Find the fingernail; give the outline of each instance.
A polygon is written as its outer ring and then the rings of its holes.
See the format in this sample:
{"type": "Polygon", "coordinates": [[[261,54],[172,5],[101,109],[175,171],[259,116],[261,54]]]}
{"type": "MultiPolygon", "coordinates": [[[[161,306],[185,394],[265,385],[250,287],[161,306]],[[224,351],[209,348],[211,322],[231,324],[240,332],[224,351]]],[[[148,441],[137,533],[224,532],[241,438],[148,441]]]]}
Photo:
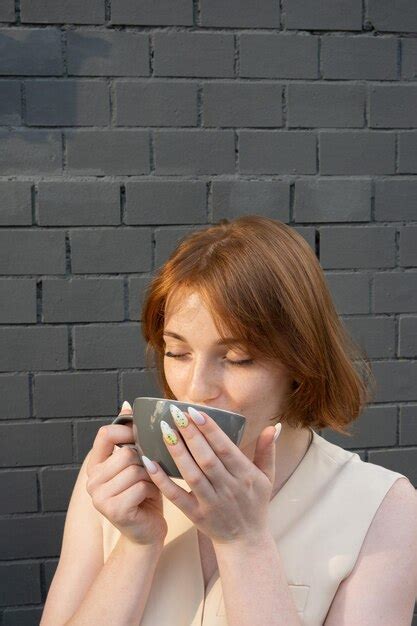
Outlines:
{"type": "Polygon", "coordinates": [[[168,423],[163,420],[161,420],[160,424],[164,440],[168,445],[175,445],[178,441],[177,435],[176,434],[174,430],[170,427],[168,423]]]}
{"type": "Polygon", "coordinates": [[[122,405],[121,410],[128,410],[132,411],[132,408],[128,401],[125,400],[122,405]]]}
{"type": "Polygon", "coordinates": [[[275,426],[275,429],[276,431],[274,435],[273,442],[275,442],[280,434],[282,426],[282,424],[281,423],[277,423],[275,426]]]}
{"type": "Polygon", "coordinates": [[[150,474],[155,474],[157,471],[157,466],[147,457],[143,455],[144,456],[141,456],[142,461],[147,470],[150,474]]]}
{"type": "Polygon", "coordinates": [[[203,415],[192,407],[187,407],[187,411],[195,423],[199,425],[204,424],[206,420],[205,419],[203,415]]]}
{"type": "Polygon", "coordinates": [[[174,420],[177,425],[178,426],[182,428],[187,427],[189,423],[187,418],[186,416],[176,405],[170,404],[169,406],[171,414],[174,420]]]}

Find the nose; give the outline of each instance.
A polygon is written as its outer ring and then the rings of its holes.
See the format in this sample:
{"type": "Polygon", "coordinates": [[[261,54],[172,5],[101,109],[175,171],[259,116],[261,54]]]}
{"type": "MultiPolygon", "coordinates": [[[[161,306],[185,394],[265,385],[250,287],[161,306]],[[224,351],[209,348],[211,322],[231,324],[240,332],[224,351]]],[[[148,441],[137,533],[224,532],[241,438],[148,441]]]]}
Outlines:
{"type": "Polygon", "coordinates": [[[210,367],[207,361],[196,359],[190,369],[190,377],[187,386],[187,392],[188,401],[194,403],[212,405],[221,392],[221,383],[218,379],[214,367],[210,367]]]}

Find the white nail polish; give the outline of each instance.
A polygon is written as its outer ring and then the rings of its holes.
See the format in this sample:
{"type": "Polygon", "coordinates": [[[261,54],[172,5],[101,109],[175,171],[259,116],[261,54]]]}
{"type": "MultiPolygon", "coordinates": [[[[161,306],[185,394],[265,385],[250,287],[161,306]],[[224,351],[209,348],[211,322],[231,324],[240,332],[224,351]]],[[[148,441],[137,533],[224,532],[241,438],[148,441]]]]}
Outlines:
{"type": "Polygon", "coordinates": [[[280,434],[282,426],[281,423],[277,423],[275,426],[275,430],[276,430],[273,440],[273,442],[275,442],[280,434]]]}
{"type": "Polygon", "coordinates": [[[157,469],[157,466],[147,457],[143,455],[141,458],[144,465],[147,470],[150,474],[152,474],[156,473],[157,469]]]}
{"type": "Polygon", "coordinates": [[[132,408],[129,402],[125,400],[122,405],[121,410],[127,410],[132,411],[132,408]]]}
{"type": "Polygon", "coordinates": [[[187,411],[195,423],[200,424],[198,425],[204,424],[206,420],[205,419],[203,415],[192,407],[187,407],[187,411]]]}

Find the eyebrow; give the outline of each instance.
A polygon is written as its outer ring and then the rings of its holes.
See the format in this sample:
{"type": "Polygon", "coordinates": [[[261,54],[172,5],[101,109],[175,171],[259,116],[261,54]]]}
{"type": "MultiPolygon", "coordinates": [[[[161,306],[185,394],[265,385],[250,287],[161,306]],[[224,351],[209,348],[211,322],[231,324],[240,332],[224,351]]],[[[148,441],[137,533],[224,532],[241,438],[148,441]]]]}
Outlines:
{"type": "MultiPolygon", "coordinates": [[[[225,345],[238,342],[239,340],[236,338],[232,337],[228,337],[223,340],[221,339],[215,342],[215,345],[225,345]]],[[[185,338],[178,334],[170,331],[165,331],[164,330],[163,335],[167,335],[185,342],[188,342],[185,338]]]]}

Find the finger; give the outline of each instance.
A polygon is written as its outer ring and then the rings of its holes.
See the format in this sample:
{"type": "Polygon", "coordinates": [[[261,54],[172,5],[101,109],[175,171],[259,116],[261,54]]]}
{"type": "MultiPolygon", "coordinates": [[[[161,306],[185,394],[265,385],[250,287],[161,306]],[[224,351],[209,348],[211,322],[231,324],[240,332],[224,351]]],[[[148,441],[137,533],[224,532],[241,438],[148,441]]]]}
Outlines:
{"type": "MultiPolygon", "coordinates": [[[[177,430],[173,429],[163,420],[161,423],[161,435],[170,454],[179,470],[181,475],[191,488],[198,498],[211,499],[215,493],[214,487],[202,469],[190,453],[177,430]]],[[[217,459],[213,463],[221,465],[220,461],[217,459]]],[[[211,458],[215,458],[213,451],[211,451],[211,458]]]]}
{"type": "Polygon", "coordinates": [[[101,485],[98,490],[99,496],[106,499],[113,497],[124,491],[134,484],[142,481],[150,483],[148,484],[153,484],[146,471],[138,465],[132,464],[124,468],[115,476],[101,485]]]}
{"type": "MultiPolygon", "coordinates": [[[[124,425],[120,424],[109,424],[111,425],[102,426],[99,430],[94,441],[93,445],[87,466],[87,474],[98,464],[107,459],[112,453],[116,443],[134,443],[133,430],[133,424],[128,424],[124,425]]],[[[118,415],[132,415],[131,407],[124,406],[118,415]]]]}
{"type": "Polygon", "coordinates": [[[98,484],[105,483],[112,479],[125,468],[131,465],[135,465],[141,468],[144,477],[148,477],[146,469],[141,466],[139,457],[137,453],[134,449],[125,447],[127,448],[117,448],[117,452],[113,454],[107,459],[101,463],[90,469],[89,476],[89,487],[94,487],[98,484]]]}
{"type": "MultiPolygon", "coordinates": [[[[189,414],[182,411],[174,405],[170,405],[170,410],[178,429],[184,440],[186,449],[189,451],[200,469],[208,479],[213,488],[216,490],[226,482],[231,476],[205,437],[199,430],[190,417],[189,414]]],[[[181,473],[188,482],[188,477],[184,474],[188,467],[182,465],[183,459],[186,464],[187,459],[187,455],[181,456],[182,446],[177,446],[168,447],[170,452],[172,447],[172,455],[181,473]]],[[[197,483],[193,488],[197,496],[198,494],[199,484],[197,483]]]]}
{"type": "Polygon", "coordinates": [[[184,489],[172,481],[159,464],[155,460],[153,462],[157,469],[156,473],[149,474],[151,479],[162,494],[182,511],[191,521],[195,522],[194,513],[199,504],[195,495],[192,491],[188,492],[184,489]]]}
{"type": "MultiPolygon", "coordinates": [[[[230,438],[217,424],[208,414],[202,411],[198,411],[205,419],[205,424],[197,424],[193,419],[194,428],[202,434],[215,454],[222,463],[225,469],[235,478],[239,478],[243,472],[247,471],[251,468],[252,464],[249,460],[233,442],[230,438]]],[[[188,414],[192,419],[193,413],[192,407],[188,407],[188,414]]]]}
{"type": "Polygon", "coordinates": [[[125,512],[135,506],[139,506],[144,500],[148,498],[156,501],[160,496],[158,489],[153,485],[144,481],[142,481],[134,484],[124,491],[114,497],[110,498],[109,503],[112,509],[118,512],[117,518],[124,519],[125,515],[125,512]]]}

